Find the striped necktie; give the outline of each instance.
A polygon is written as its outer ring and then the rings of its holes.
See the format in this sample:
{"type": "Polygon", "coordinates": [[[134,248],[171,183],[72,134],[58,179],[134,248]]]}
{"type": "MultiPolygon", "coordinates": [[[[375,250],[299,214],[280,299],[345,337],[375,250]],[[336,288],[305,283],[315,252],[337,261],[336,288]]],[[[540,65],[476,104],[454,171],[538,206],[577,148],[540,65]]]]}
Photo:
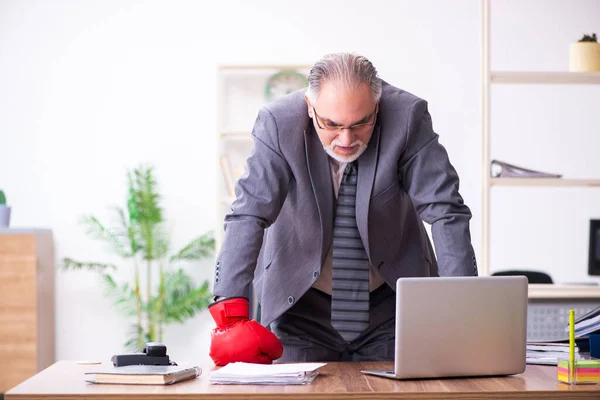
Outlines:
{"type": "Polygon", "coordinates": [[[332,287],[331,319],[332,325],[347,342],[351,341],[367,328],[369,320],[369,262],[356,223],[356,197],[358,164],[355,162],[347,164],[339,190],[335,215],[333,238],[332,287]]]}

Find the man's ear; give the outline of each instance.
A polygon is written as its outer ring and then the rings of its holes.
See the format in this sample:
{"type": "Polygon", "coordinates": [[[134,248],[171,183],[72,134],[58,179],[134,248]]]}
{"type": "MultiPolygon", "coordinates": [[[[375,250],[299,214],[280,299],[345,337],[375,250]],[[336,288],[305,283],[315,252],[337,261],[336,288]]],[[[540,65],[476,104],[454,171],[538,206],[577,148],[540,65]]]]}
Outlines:
{"type": "Polygon", "coordinates": [[[308,115],[311,119],[314,118],[313,115],[313,107],[310,102],[310,101],[306,95],[304,97],[307,104],[307,109],[308,115]]]}

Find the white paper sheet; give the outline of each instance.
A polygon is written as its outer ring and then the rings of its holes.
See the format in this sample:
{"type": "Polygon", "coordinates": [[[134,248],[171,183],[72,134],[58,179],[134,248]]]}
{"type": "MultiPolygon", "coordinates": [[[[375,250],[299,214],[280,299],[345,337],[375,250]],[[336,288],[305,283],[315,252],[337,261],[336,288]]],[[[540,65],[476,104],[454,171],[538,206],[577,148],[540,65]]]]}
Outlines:
{"type": "Polygon", "coordinates": [[[236,363],[231,363],[217,370],[210,373],[209,380],[212,384],[279,384],[283,385],[288,384],[309,384],[318,374],[318,369],[327,364],[323,363],[300,363],[278,364],[261,364],[243,363],[240,362],[236,363]]]}

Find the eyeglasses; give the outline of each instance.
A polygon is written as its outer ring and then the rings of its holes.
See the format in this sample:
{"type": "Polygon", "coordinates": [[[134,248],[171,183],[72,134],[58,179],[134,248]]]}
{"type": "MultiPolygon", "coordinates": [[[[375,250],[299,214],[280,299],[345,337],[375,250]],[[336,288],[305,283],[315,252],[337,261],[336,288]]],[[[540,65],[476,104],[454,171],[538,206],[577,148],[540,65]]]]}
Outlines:
{"type": "Polygon", "coordinates": [[[329,132],[340,131],[340,132],[346,129],[356,132],[362,131],[376,124],[376,118],[372,117],[377,114],[378,109],[378,105],[376,105],[375,109],[370,115],[366,117],[366,121],[352,125],[348,127],[341,126],[337,125],[330,125],[322,121],[320,123],[320,118],[317,113],[314,106],[312,107],[315,118],[318,128],[329,132]],[[373,121],[370,120],[373,119],[373,121]]]}

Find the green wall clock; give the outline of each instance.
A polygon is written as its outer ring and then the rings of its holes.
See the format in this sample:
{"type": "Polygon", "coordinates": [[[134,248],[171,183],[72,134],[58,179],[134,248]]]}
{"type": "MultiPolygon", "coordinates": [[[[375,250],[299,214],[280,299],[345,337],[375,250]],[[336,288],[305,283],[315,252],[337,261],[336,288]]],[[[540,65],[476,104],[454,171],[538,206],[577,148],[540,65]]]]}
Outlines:
{"type": "Polygon", "coordinates": [[[294,70],[283,70],[269,77],[265,87],[265,100],[270,101],[275,100],[300,89],[308,86],[308,81],[306,76],[294,70]]]}

